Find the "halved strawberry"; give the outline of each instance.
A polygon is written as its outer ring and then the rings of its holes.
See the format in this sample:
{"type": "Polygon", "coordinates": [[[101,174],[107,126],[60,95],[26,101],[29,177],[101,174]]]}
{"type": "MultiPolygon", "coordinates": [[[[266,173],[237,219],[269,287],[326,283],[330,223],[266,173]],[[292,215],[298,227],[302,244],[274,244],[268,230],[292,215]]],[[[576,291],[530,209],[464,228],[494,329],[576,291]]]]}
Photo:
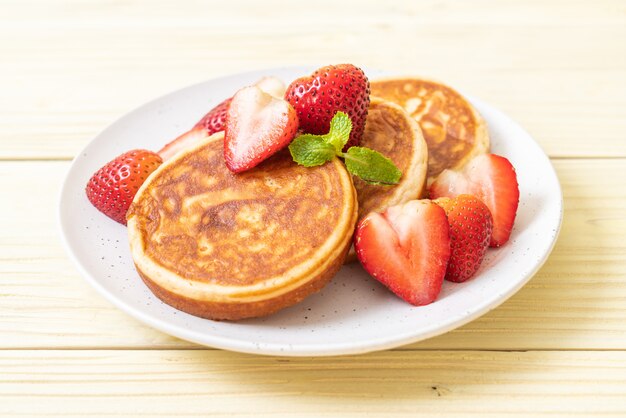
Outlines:
{"type": "Polygon", "coordinates": [[[203,128],[208,136],[212,135],[214,133],[224,130],[226,115],[229,106],[232,98],[228,98],[216,106],[207,113],[192,129],[199,128],[203,128]]]}
{"type": "Polygon", "coordinates": [[[260,88],[260,89],[276,98],[282,99],[285,95],[286,87],[283,81],[276,77],[272,76],[265,76],[258,80],[254,85],[260,88]]]}
{"type": "MultiPolygon", "coordinates": [[[[167,144],[157,152],[164,160],[168,159],[179,151],[193,144],[200,140],[225,129],[226,114],[232,98],[227,98],[208,112],[191,130],[179,136],[175,139],[167,144]]],[[[275,97],[282,98],[285,91],[285,85],[281,80],[275,77],[268,76],[262,78],[255,83],[256,86],[275,97]]]]}
{"type": "Polygon", "coordinates": [[[254,167],[289,144],[294,137],[298,128],[298,120],[295,110],[287,101],[273,97],[256,86],[252,86],[241,89],[234,95],[227,113],[224,143],[224,156],[227,167],[234,172],[241,172],[254,167]]]}
{"type": "Polygon", "coordinates": [[[359,68],[351,64],[343,64],[339,65],[330,65],[318,69],[311,76],[298,78],[289,85],[285,94],[285,98],[296,109],[300,123],[300,127],[305,133],[324,134],[329,131],[331,118],[339,111],[346,113],[351,119],[353,126],[349,140],[343,150],[359,144],[363,134],[370,101],[370,84],[363,71],[359,68]]]}
{"type": "Polygon", "coordinates": [[[170,158],[181,150],[187,148],[192,145],[209,136],[210,135],[205,128],[196,126],[178,137],[158,151],[158,154],[164,161],[170,158]]]}
{"type": "Polygon", "coordinates": [[[499,247],[508,241],[514,222],[519,201],[519,188],[515,171],[509,160],[504,157],[493,154],[484,154],[474,158],[460,171],[444,170],[431,185],[429,189],[431,199],[442,197],[449,197],[453,198],[461,194],[469,194],[475,196],[485,203],[491,212],[493,219],[493,230],[490,242],[490,247],[499,247]]]}
{"type": "Polygon", "coordinates": [[[439,205],[445,210],[450,228],[451,254],[446,273],[445,279],[454,282],[464,282],[473,276],[479,268],[489,245],[493,227],[492,216],[487,206],[479,199],[470,195],[460,195],[453,199],[445,197],[437,199],[435,203],[439,205]]]}
{"type": "Polygon", "coordinates": [[[354,243],[357,255],[364,268],[376,279],[386,286],[399,297],[414,305],[425,305],[434,301],[440,293],[450,254],[449,226],[444,210],[439,206],[428,200],[414,200],[403,204],[387,208],[383,213],[371,212],[362,219],[357,226],[354,243]]]}
{"type": "Polygon", "coordinates": [[[100,168],[89,180],[86,187],[86,193],[89,200],[97,209],[119,223],[126,225],[126,213],[135,195],[147,177],[162,164],[162,157],[151,151],[139,149],[127,152],[117,157],[100,168]]]}

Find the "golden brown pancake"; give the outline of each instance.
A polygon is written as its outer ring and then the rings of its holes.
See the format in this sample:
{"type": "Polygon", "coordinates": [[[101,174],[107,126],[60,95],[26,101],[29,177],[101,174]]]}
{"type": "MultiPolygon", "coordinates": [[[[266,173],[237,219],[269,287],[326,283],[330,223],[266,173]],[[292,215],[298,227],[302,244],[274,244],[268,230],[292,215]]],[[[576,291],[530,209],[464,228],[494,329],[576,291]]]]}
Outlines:
{"type": "Polygon", "coordinates": [[[478,154],[488,152],[490,142],[485,121],[469,102],[461,95],[450,87],[437,82],[415,78],[395,78],[371,81],[371,94],[399,104],[418,122],[428,146],[429,158],[427,178],[429,184],[446,168],[456,169],[461,168],[465,163],[478,154]]]}
{"type": "Polygon", "coordinates": [[[383,211],[388,207],[419,198],[424,194],[428,156],[428,149],[419,126],[403,108],[391,102],[372,96],[364,132],[360,145],[376,150],[393,161],[403,174],[398,185],[393,186],[375,185],[370,184],[355,176],[353,180],[357,195],[360,218],[373,211],[383,211]]]}
{"type": "Polygon", "coordinates": [[[350,176],[338,159],[319,167],[307,168],[295,164],[287,150],[282,151],[257,167],[244,173],[234,174],[226,168],[223,158],[223,133],[217,133],[190,149],[180,152],[149,176],[138,192],[127,215],[131,253],[138,272],[150,289],[163,301],[181,310],[203,318],[233,320],[270,314],[300,301],[310,294],[321,289],[341,267],[349,247],[357,216],[356,196],[350,176]]]}

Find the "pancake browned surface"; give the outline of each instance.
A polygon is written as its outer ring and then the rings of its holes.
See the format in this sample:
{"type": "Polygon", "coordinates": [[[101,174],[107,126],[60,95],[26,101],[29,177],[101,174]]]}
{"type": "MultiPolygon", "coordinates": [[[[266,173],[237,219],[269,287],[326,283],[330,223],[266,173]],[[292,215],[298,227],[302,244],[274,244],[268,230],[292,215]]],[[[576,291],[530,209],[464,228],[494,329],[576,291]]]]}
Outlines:
{"type": "Polygon", "coordinates": [[[376,97],[372,97],[368,113],[364,134],[360,145],[376,150],[393,161],[403,174],[398,185],[393,186],[375,185],[370,184],[355,176],[353,180],[357,193],[359,208],[359,219],[371,211],[383,211],[388,207],[421,197],[424,194],[428,156],[428,150],[420,129],[418,125],[403,108],[393,103],[376,97]]]}
{"type": "Polygon", "coordinates": [[[489,138],[485,121],[469,102],[461,95],[450,87],[437,82],[415,78],[395,78],[371,81],[371,94],[396,103],[403,107],[419,124],[428,146],[429,157],[428,172],[427,176],[429,185],[445,168],[460,168],[473,157],[489,150],[489,138]]]}
{"type": "Polygon", "coordinates": [[[132,255],[138,272],[153,292],[166,303],[191,314],[212,319],[237,319],[266,315],[296,303],[324,286],[342,265],[349,246],[357,215],[356,197],[350,176],[338,159],[319,167],[307,168],[295,164],[287,151],[283,151],[252,170],[239,174],[232,174],[223,162],[223,133],[217,133],[192,149],[184,151],[169,160],[151,175],[138,192],[128,213],[128,229],[132,255]]]}

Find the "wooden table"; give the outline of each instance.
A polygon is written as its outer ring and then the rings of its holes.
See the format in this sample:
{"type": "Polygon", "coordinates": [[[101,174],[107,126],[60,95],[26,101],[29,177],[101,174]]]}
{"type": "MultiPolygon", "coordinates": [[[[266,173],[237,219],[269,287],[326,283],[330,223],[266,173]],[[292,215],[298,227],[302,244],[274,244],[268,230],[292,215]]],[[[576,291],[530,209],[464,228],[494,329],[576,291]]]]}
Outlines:
{"type": "Polygon", "coordinates": [[[200,2],[186,1],[80,1],[8,0],[0,1],[0,306],[0,413],[4,416],[310,416],[509,416],[626,416],[626,6],[623,1],[566,1],[530,0],[521,2],[473,1],[351,1],[281,2],[276,0],[200,2]],[[485,316],[457,330],[417,344],[368,355],[328,358],[287,358],[244,355],[202,347],[167,336],[139,323],[112,306],[87,285],[62,250],[55,222],[59,187],[71,160],[94,135],[118,117],[150,99],[189,84],[240,71],[274,66],[350,62],[398,73],[433,76],[497,106],[526,127],[552,159],[564,191],[565,213],[561,236],[548,262],[518,294],[485,316]]]}

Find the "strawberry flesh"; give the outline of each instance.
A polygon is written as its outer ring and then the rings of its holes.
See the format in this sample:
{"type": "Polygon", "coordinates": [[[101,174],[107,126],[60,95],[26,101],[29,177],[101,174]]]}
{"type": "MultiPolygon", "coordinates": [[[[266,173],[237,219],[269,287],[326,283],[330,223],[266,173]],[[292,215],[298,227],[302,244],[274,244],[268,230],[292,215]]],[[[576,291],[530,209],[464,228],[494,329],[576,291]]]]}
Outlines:
{"type": "Polygon", "coordinates": [[[295,110],[286,100],[276,98],[255,86],[240,89],[233,97],[227,113],[224,146],[224,156],[227,167],[234,172],[242,172],[254,167],[289,144],[296,134],[298,127],[298,120],[295,110]]]}
{"type": "Polygon", "coordinates": [[[164,161],[169,159],[178,152],[197,143],[210,135],[204,127],[200,126],[197,126],[189,131],[181,135],[158,151],[158,154],[164,161]]]}
{"type": "Polygon", "coordinates": [[[325,66],[315,71],[311,76],[299,78],[289,85],[285,94],[285,99],[296,109],[300,123],[301,130],[307,133],[318,134],[324,134],[328,132],[330,127],[330,121],[337,111],[345,112],[351,118],[353,126],[349,140],[344,150],[359,144],[363,134],[370,101],[370,84],[363,71],[351,64],[325,66]]]}
{"type": "Polygon", "coordinates": [[[514,168],[508,159],[494,154],[484,154],[474,158],[460,171],[444,170],[431,185],[429,189],[430,197],[434,199],[441,197],[448,197],[453,198],[461,194],[468,194],[476,196],[489,208],[493,218],[493,230],[490,241],[490,247],[499,247],[507,242],[511,234],[519,202],[519,188],[516,173],[514,168]]]}
{"type": "Polygon", "coordinates": [[[276,98],[282,99],[285,95],[286,87],[282,80],[272,76],[267,76],[258,80],[254,85],[260,88],[260,89],[276,98]]]}
{"type": "Polygon", "coordinates": [[[98,170],[89,180],[86,187],[86,193],[89,200],[97,209],[119,223],[126,225],[126,213],[138,190],[149,175],[161,165],[162,160],[159,155],[151,151],[139,149],[127,152],[117,157],[98,170]]]}
{"type": "MultiPolygon", "coordinates": [[[[213,134],[224,130],[226,122],[226,115],[231,102],[232,98],[227,98],[208,112],[191,130],[181,135],[164,146],[158,153],[164,161],[170,158],[179,151],[213,134]]],[[[282,98],[285,91],[285,87],[282,81],[278,78],[269,76],[262,78],[255,83],[260,89],[277,98],[282,98]]]]}
{"type": "Polygon", "coordinates": [[[357,255],[364,268],[376,279],[405,301],[417,306],[432,303],[440,293],[450,254],[449,228],[445,213],[441,207],[427,200],[408,202],[404,204],[391,207],[382,213],[371,212],[362,219],[357,226],[354,242],[357,255]]]}

